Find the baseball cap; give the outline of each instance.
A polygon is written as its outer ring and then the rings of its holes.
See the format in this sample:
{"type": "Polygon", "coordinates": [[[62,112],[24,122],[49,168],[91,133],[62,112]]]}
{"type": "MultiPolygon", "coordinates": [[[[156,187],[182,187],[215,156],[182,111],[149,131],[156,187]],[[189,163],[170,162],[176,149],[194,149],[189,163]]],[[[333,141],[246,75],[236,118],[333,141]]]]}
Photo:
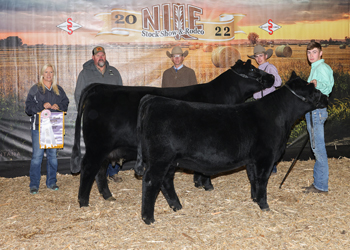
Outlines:
{"type": "Polygon", "coordinates": [[[99,46],[95,47],[92,51],[93,56],[94,55],[100,52],[103,52],[105,55],[105,51],[103,47],[99,46]]]}

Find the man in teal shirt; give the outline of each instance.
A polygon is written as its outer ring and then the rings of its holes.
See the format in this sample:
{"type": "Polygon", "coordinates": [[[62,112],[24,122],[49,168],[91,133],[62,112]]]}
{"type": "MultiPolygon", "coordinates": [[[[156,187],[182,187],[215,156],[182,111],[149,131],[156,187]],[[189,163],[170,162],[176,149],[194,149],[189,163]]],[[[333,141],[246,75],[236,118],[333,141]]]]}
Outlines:
{"type": "MultiPolygon", "coordinates": [[[[328,116],[327,107],[322,109],[316,109],[310,112],[305,115],[307,125],[307,129],[310,137],[310,142],[316,161],[314,167],[314,174],[313,172],[314,181],[312,185],[308,187],[305,187],[304,193],[328,193],[328,187],[329,171],[327,154],[325,145],[324,132],[324,124],[328,116]]],[[[333,72],[329,65],[326,64],[322,58],[322,48],[320,44],[316,42],[310,42],[307,47],[307,55],[308,59],[311,64],[311,71],[307,82],[314,84],[317,89],[327,96],[331,93],[334,83],[333,72]]]]}

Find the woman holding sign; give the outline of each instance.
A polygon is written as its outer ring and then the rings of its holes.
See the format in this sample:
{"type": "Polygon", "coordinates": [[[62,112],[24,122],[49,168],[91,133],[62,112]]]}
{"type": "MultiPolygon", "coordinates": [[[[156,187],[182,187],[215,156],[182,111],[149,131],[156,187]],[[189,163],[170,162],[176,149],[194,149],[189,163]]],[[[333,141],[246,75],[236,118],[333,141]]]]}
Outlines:
{"type": "MultiPolygon", "coordinates": [[[[56,75],[53,65],[47,64],[41,68],[40,75],[40,79],[38,83],[31,87],[28,94],[25,105],[26,105],[25,111],[27,115],[31,116],[30,123],[31,121],[32,149],[32,157],[30,167],[30,193],[34,195],[38,193],[41,176],[41,165],[45,149],[41,149],[39,143],[39,111],[44,115],[49,116],[51,111],[67,111],[68,107],[69,101],[62,87],[57,85],[56,75]]],[[[47,162],[47,173],[46,186],[52,190],[57,190],[60,188],[56,185],[57,179],[56,180],[57,166],[58,165],[56,156],[57,150],[56,148],[46,148],[47,162]]]]}

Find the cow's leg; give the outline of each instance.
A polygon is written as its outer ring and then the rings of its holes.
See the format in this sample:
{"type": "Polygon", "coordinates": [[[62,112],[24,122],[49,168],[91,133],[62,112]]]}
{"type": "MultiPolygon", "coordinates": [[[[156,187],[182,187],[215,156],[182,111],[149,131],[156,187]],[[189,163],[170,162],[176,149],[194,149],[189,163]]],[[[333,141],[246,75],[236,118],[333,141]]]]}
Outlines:
{"type": "Polygon", "coordinates": [[[138,142],[137,149],[137,158],[134,169],[136,175],[138,176],[142,176],[144,172],[145,169],[144,166],[142,154],[142,149],[141,142],[138,142]]]}
{"type": "Polygon", "coordinates": [[[257,174],[256,172],[256,168],[255,164],[247,164],[246,167],[247,175],[251,185],[251,197],[254,202],[258,202],[257,201],[256,197],[257,198],[256,192],[257,182],[256,184],[257,179],[256,178],[257,174]]]}
{"type": "Polygon", "coordinates": [[[210,176],[207,176],[197,172],[196,173],[195,171],[193,180],[194,178],[195,187],[199,188],[203,188],[207,191],[215,190],[211,182],[211,180],[210,176]]]}
{"type": "Polygon", "coordinates": [[[99,171],[96,175],[95,177],[97,186],[100,193],[106,201],[107,200],[112,201],[116,200],[112,195],[109,189],[106,175],[107,169],[109,162],[108,158],[107,160],[106,158],[102,163],[99,171]]]}
{"type": "Polygon", "coordinates": [[[161,187],[162,192],[166,199],[170,207],[175,211],[182,209],[182,206],[177,195],[174,187],[174,183],[175,167],[171,166],[165,177],[161,187]]]}
{"type": "Polygon", "coordinates": [[[267,157],[266,158],[257,162],[256,169],[256,174],[257,172],[256,179],[256,200],[261,210],[266,211],[270,211],[269,206],[267,202],[267,188],[268,180],[270,176],[273,166],[273,161],[267,157]]]}
{"type": "Polygon", "coordinates": [[[257,195],[257,202],[262,211],[270,211],[269,204],[268,206],[267,199],[267,189],[268,177],[266,178],[259,178],[258,182],[257,195]]]}
{"type": "Polygon", "coordinates": [[[82,162],[82,166],[80,176],[80,184],[78,196],[78,200],[81,208],[89,205],[89,198],[94,179],[99,170],[99,165],[95,165],[91,159],[89,159],[89,154],[87,151],[82,162]]]}
{"type": "Polygon", "coordinates": [[[169,167],[163,168],[168,164],[164,163],[160,163],[162,164],[157,163],[157,166],[153,165],[148,165],[142,179],[142,210],[141,212],[142,218],[146,224],[150,224],[154,222],[154,210],[156,199],[161,189],[162,184],[167,171],[169,167]]]}

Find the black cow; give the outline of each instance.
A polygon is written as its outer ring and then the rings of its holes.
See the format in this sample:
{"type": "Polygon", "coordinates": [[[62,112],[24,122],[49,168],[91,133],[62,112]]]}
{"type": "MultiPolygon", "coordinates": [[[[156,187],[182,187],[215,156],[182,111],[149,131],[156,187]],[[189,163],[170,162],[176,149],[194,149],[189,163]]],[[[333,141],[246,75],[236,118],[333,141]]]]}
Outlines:
{"type": "MultiPolygon", "coordinates": [[[[76,119],[75,138],[71,159],[71,170],[74,174],[81,170],[79,196],[80,206],[88,206],[90,193],[95,177],[99,191],[105,199],[114,200],[107,184],[106,173],[108,161],[117,162],[136,160],[137,156],[137,135],[136,130],[138,106],[141,98],[147,94],[159,95],[183,100],[210,103],[223,103],[230,104],[241,103],[258,91],[267,87],[271,87],[274,81],[274,77],[254,67],[249,59],[246,63],[239,60],[234,66],[209,83],[177,88],[136,87],[126,86],[115,86],[100,84],[91,85],[84,90],[79,105],[78,114],[76,119]],[[86,149],[80,170],[81,160],[80,140],[81,120],[83,115],[83,132],[86,149]]],[[[210,184],[210,177],[201,177],[204,183],[210,184]]]]}
{"type": "Polygon", "coordinates": [[[209,176],[231,170],[246,165],[247,174],[251,184],[251,198],[259,205],[262,210],[269,210],[266,192],[267,183],[274,164],[279,160],[284,152],[291,128],[295,121],[307,112],[317,108],[323,108],[327,106],[327,97],[310,84],[296,76],[294,72],[285,86],[257,101],[236,105],[218,105],[186,102],[167,98],[147,95],[140,102],[138,125],[137,129],[142,151],[141,159],[136,159],[139,164],[135,169],[136,173],[142,174],[144,165],[146,169],[143,176],[142,193],[142,218],[146,224],[154,223],[154,207],[157,195],[161,190],[171,208],[176,211],[182,208],[174,187],[173,180],[176,166],[205,174],[209,176]]]}

